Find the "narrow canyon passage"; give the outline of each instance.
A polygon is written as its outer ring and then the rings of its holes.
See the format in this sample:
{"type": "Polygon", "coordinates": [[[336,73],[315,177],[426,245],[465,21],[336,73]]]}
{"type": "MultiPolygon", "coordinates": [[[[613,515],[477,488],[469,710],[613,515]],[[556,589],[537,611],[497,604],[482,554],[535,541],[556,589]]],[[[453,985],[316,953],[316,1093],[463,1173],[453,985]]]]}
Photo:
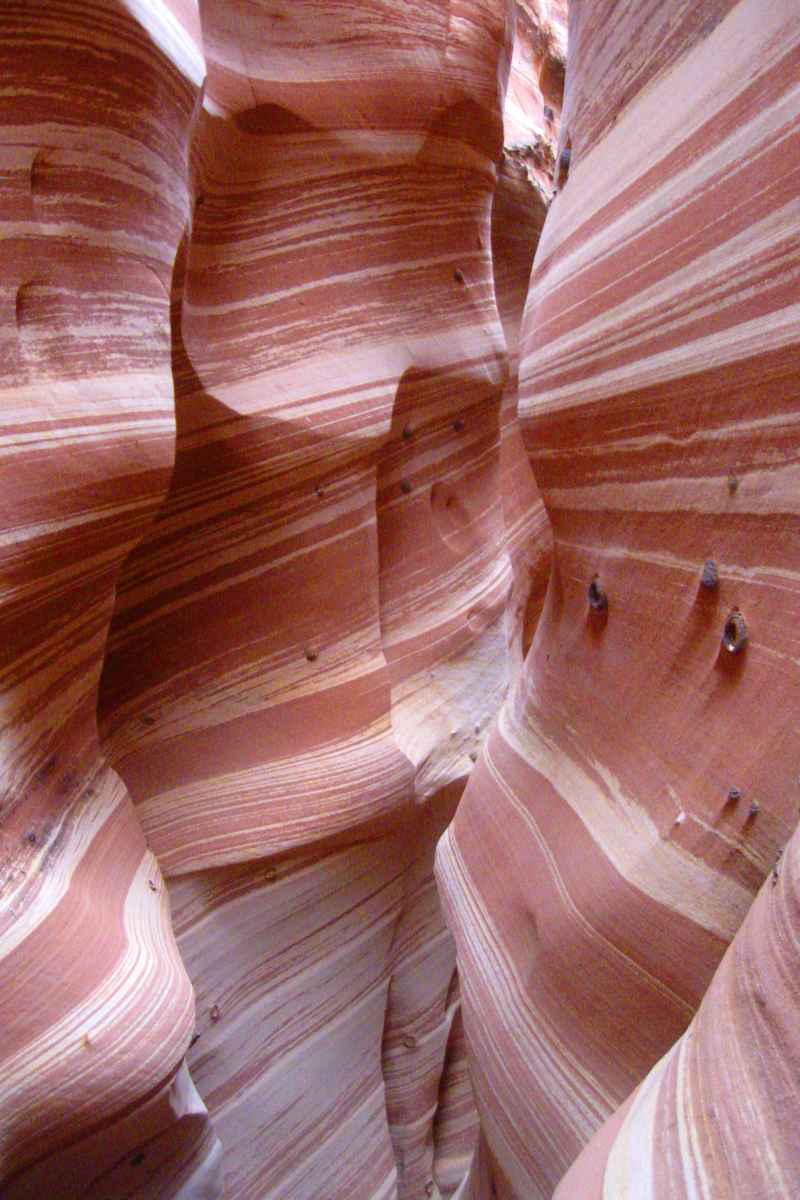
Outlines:
{"type": "Polygon", "coordinates": [[[799,874],[798,591],[800,24],[796,0],[524,0],[8,0],[0,4],[0,388],[2,704],[0,748],[0,1198],[31,1200],[765,1200],[800,1195],[799,874]]]}

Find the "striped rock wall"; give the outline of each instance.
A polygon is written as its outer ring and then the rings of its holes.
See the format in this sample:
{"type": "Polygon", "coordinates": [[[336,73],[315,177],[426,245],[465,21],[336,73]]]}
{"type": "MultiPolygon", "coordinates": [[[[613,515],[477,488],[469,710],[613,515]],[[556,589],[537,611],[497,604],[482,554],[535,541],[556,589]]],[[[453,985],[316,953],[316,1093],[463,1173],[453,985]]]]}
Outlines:
{"type": "Polygon", "coordinates": [[[524,321],[519,389],[524,435],[554,534],[554,562],[543,615],[519,682],[503,707],[437,857],[438,880],[457,942],[464,1022],[489,1167],[471,1194],[517,1200],[550,1197],[581,1148],[590,1144],[558,1189],[558,1200],[774,1198],[798,1194],[798,909],[797,836],[778,860],[796,825],[800,785],[797,498],[800,341],[798,333],[798,172],[800,168],[800,28],[793,0],[621,5],[583,0],[570,6],[569,66],[560,140],[572,155],[539,244],[524,321]]]}
{"type": "Polygon", "coordinates": [[[192,1032],[194,998],[171,928],[168,898],[157,862],[146,843],[127,791],[99,748],[95,711],[105,642],[120,565],[149,524],[168,487],[173,452],[174,408],[169,339],[169,297],[173,264],[188,212],[187,168],[189,137],[204,72],[196,15],[189,4],[10,0],[0,8],[0,423],[0,670],[3,696],[0,739],[0,1192],[9,1198],[129,1196],[145,1173],[153,1194],[217,1194],[220,1150],[182,1060],[192,1032]]]}
{"type": "MultiPolygon", "coordinates": [[[[266,6],[206,5],[202,12],[210,79],[195,141],[196,181],[176,377],[177,453],[171,491],[153,529],[126,566],[110,640],[102,707],[106,746],[137,801],[144,830],[172,884],[176,934],[197,995],[197,1040],[188,1057],[225,1149],[226,1197],[421,1197],[433,1184],[433,1119],[453,1008],[448,999],[455,958],[437,911],[430,869],[433,841],[453,812],[454,795],[424,854],[423,802],[463,776],[472,739],[474,679],[488,679],[486,705],[505,681],[502,613],[507,582],[498,485],[498,418],[492,396],[503,376],[502,344],[493,307],[489,252],[477,246],[493,190],[491,126],[500,100],[490,70],[475,108],[484,144],[466,145],[459,126],[458,58],[444,107],[438,97],[447,29],[438,5],[414,29],[403,12],[370,39],[354,21],[325,25],[316,6],[288,6],[277,30],[266,6]],[[432,500],[436,485],[453,547],[444,559],[432,500]],[[423,33],[431,43],[436,74],[417,53],[423,33]],[[367,52],[375,70],[367,81],[357,66],[367,52]],[[454,744],[449,726],[472,722],[454,744]],[[414,878],[428,859],[428,884],[414,878]],[[296,40],[308,46],[297,65],[296,40]]],[[[494,71],[505,44],[502,24],[489,42],[486,66],[494,71]]]]}
{"type": "Polygon", "coordinates": [[[487,728],[522,661],[522,635],[540,601],[550,534],[519,436],[509,356],[538,225],[527,225],[510,305],[494,274],[492,212],[513,26],[502,0],[340,5],[252,0],[12,0],[0,8],[0,190],[2,318],[3,709],[0,910],[0,1191],[4,1197],[346,1200],[453,1195],[466,1175],[477,1141],[452,938],[444,924],[432,875],[434,848],[453,814],[487,728]]]}
{"type": "Polygon", "coordinates": [[[800,959],[796,934],[800,917],[800,831],[796,830],[784,851],[780,853],[716,974],[689,1029],[648,1075],[634,1095],[620,1107],[582,1153],[556,1190],[557,1200],[600,1200],[604,1197],[740,1197],[750,1200],[795,1196],[798,1185],[797,1105],[800,1058],[797,1013],[800,1002],[800,959]]]}

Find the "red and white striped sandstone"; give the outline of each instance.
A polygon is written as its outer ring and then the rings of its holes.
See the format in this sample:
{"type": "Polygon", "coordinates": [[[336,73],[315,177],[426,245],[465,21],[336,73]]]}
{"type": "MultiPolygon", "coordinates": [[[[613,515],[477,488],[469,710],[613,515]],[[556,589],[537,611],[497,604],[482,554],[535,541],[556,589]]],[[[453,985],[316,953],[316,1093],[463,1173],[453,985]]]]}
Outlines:
{"type": "Polygon", "coordinates": [[[8,694],[2,767],[11,792],[3,810],[1,1180],[8,1196],[369,1198],[452,1194],[468,1167],[478,1130],[466,1078],[453,944],[438,907],[431,863],[487,726],[519,665],[526,594],[542,573],[546,529],[505,387],[510,369],[494,291],[490,221],[512,33],[507,6],[494,0],[329,6],[307,3],[59,0],[46,6],[18,0],[0,10],[5,92],[2,101],[6,405],[4,615],[8,694]],[[95,708],[104,652],[100,708],[105,760],[97,743],[95,708]]]}
{"type": "Polygon", "coordinates": [[[796,893],[790,869],[774,893],[770,882],[716,977],[716,968],[797,821],[799,741],[795,714],[800,697],[796,478],[798,450],[798,215],[800,30],[795,3],[571,5],[570,63],[560,143],[572,147],[568,177],[551,207],[537,253],[523,331],[520,411],[535,473],[553,527],[554,565],[544,612],[522,678],[501,712],[438,857],[439,880],[455,934],[472,1074],[498,1198],[549,1197],[578,1151],[659,1060],[661,1064],[563,1184],[558,1197],[788,1197],[800,1188],[796,1138],[774,1107],[796,1112],[800,1095],[795,1038],[777,1034],[796,1000],[796,893]],[[720,647],[725,620],[736,605],[748,623],[749,644],[735,656],[720,647]],[[590,610],[586,591],[595,575],[609,600],[606,611],[590,610]],[[717,589],[700,584],[706,559],[718,564],[717,589]],[[713,980],[691,1032],[673,1049],[713,980]],[[760,1018],[755,979],[768,998],[760,1018]]]}
{"type": "Polygon", "coordinates": [[[741,1197],[747,1200],[796,1195],[799,1173],[796,1129],[800,1047],[797,1013],[800,1002],[800,960],[797,937],[800,914],[800,832],[796,832],[778,859],[717,971],[690,1028],[584,1151],[557,1189],[557,1200],[601,1200],[605,1196],[628,1198],[741,1197]]]}
{"type": "Polygon", "coordinates": [[[525,0],[515,16],[502,0],[352,0],[10,0],[0,7],[0,399],[2,688],[0,835],[0,1191],[13,1200],[410,1200],[449,1195],[461,1200],[772,1200],[798,1191],[798,834],[797,628],[799,33],[795,0],[574,1],[563,119],[564,2],[525,0]],[[746,619],[750,642],[734,656],[719,641],[734,606],[746,619]],[[544,222],[558,149],[572,153],[544,222]],[[586,603],[591,580],[608,596],[605,610],[586,603]],[[707,559],[717,563],[717,587],[702,584],[707,559]]]}
{"type": "Polygon", "coordinates": [[[150,521],[166,491],[172,461],[174,420],[169,338],[169,292],[173,263],[188,211],[187,160],[190,130],[204,74],[197,17],[190,4],[54,3],[9,2],[0,9],[0,226],[4,243],[0,264],[0,459],[3,531],[0,552],[0,646],[3,698],[0,756],[3,782],[0,843],[0,1171],[4,1197],[119,1195],[134,1187],[145,1155],[150,1186],[191,1187],[198,1196],[218,1175],[219,1150],[182,1062],[192,1029],[193,994],[172,934],[167,894],[124,787],[99,750],[95,713],[99,678],[119,566],[150,521]]]}

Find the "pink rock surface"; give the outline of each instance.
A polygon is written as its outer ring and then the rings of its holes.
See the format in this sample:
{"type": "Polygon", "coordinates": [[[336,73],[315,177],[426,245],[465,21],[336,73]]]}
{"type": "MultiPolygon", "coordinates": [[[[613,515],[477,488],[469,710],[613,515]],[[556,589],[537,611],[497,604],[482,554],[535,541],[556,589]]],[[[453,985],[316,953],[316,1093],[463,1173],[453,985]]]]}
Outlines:
{"type": "Polygon", "coordinates": [[[0,836],[0,1193],[11,1200],[592,1200],[770,1200],[798,1193],[798,878],[797,581],[799,28],[793,0],[574,1],[564,113],[565,0],[320,3],[296,0],[13,0],[0,7],[0,462],[2,677],[0,836]]]}
{"type": "Polygon", "coordinates": [[[490,211],[499,143],[506,14],[479,3],[388,11],[375,33],[337,12],[321,23],[317,5],[287,7],[273,40],[269,6],[207,4],[201,10],[210,81],[194,144],[197,179],[176,355],[177,452],[170,494],[123,573],[107,657],[101,708],[105,745],[135,798],[143,829],[172,885],[179,943],[198,995],[199,1032],[190,1062],[224,1144],[228,1196],[418,1196],[434,1180],[433,1122],[453,1015],[454,948],[440,918],[431,872],[434,842],[450,819],[481,731],[498,705],[520,652],[504,619],[513,580],[501,494],[501,404],[507,362],[492,289],[490,211]],[[353,77],[347,56],[371,67],[353,77]]]}
{"type": "Polygon", "coordinates": [[[799,1181],[796,1124],[800,1049],[796,1017],[799,1003],[797,929],[800,912],[800,833],[796,832],[775,863],[717,971],[688,1031],[652,1070],[636,1092],[593,1139],[559,1185],[556,1200],[584,1200],[596,1196],[679,1198],[699,1194],[756,1198],[794,1196],[799,1181]]]}
{"type": "Polygon", "coordinates": [[[654,1066],[628,1110],[621,1110],[558,1189],[565,1198],[790,1196],[800,1188],[796,1141],[774,1107],[796,1111],[799,1092],[794,1039],[781,1036],[797,971],[792,872],[773,894],[770,881],[716,976],[721,959],[798,818],[797,524],[798,366],[797,300],[798,34],[795,5],[735,4],[573,5],[561,144],[573,152],[538,248],[521,340],[520,407],[524,433],[554,535],[554,564],[544,611],[522,678],[503,708],[438,856],[438,877],[457,942],[466,1036],[495,1192],[502,1200],[549,1197],[575,1156],[654,1066]],[[723,629],[735,607],[746,621],[750,640],[739,654],[722,648],[723,629]],[[593,579],[608,601],[593,611],[586,594],[593,579]],[[776,999],[760,1015],[754,980],[776,999]],[[717,587],[703,587],[704,563],[716,561],[717,587]]]}
{"type": "Polygon", "coordinates": [[[186,174],[189,134],[204,71],[191,7],[102,3],[17,3],[0,10],[0,224],[2,228],[0,340],[0,458],[3,534],[0,552],[3,700],[0,751],[3,785],[0,840],[0,1175],[4,1197],[82,1197],[133,1188],[146,1155],[148,1177],[175,1182],[214,1176],[218,1149],[181,1061],[191,1034],[193,994],[172,934],[167,894],[124,787],[99,750],[95,713],[99,677],[119,566],[148,525],[166,491],[172,462],[174,421],[169,339],[169,286],[188,205],[186,174]],[[102,90],[91,73],[102,62],[102,90]]]}
{"type": "MultiPolygon", "coordinates": [[[[4,229],[5,446],[3,614],[10,694],[2,767],[12,789],[3,811],[0,1181],[8,1196],[357,1198],[453,1195],[467,1173],[479,1132],[467,1074],[453,939],[444,925],[431,870],[435,845],[451,818],[482,738],[522,660],[524,628],[541,605],[549,535],[519,433],[504,326],[516,336],[523,292],[516,270],[512,308],[497,313],[491,219],[513,33],[510,9],[494,0],[363,5],[65,0],[46,6],[19,1],[0,10],[4,229]]],[[[523,234],[526,277],[539,224],[523,234]]]]}

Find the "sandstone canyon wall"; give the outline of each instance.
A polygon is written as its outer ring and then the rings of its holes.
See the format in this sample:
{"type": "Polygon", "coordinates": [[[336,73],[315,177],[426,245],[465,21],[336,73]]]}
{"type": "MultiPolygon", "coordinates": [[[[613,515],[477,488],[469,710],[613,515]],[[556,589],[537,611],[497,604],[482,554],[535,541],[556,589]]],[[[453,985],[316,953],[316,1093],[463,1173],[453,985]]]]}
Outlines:
{"type": "Polygon", "coordinates": [[[226,1200],[522,1200],[789,1196],[798,1190],[798,845],[789,843],[798,810],[797,500],[798,21],[794,0],[571,4],[565,107],[566,5],[559,0],[356,0],[12,0],[0,6],[0,108],[3,682],[0,914],[0,1196],[226,1200]]]}
{"type": "Polygon", "coordinates": [[[166,890],[126,789],[99,746],[96,718],[98,686],[118,569],[151,520],[167,490],[173,458],[174,411],[170,363],[169,298],[175,256],[188,217],[188,143],[204,74],[199,27],[189,7],[56,3],[13,3],[0,6],[0,149],[2,449],[2,745],[0,1005],[0,1174],[3,1196],[123,1196],[135,1185],[139,1144],[149,1143],[148,1176],[174,1195],[191,1178],[198,1196],[219,1184],[219,1148],[182,1061],[193,1026],[193,990],[174,939],[166,890]]]}
{"type": "MultiPolygon", "coordinates": [[[[64,0],[61,4],[12,3],[0,9],[4,70],[5,323],[4,640],[9,685],[4,744],[1,1177],[6,1196],[388,1197],[452,1194],[465,1174],[478,1136],[461,1028],[453,942],[443,923],[432,874],[434,846],[451,817],[485,730],[521,660],[523,628],[541,602],[549,535],[521,442],[494,287],[491,216],[513,31],[512,10],[500,3],[345,6],[64,0]]],[[[518,324],[523,300],[518,281],[503,320],[518,324]]],[[[526,278],[538,226],[522,233],[526,278]]]]}
{"type": "Polygon", "coordinates": [[[456,937],[470,1065],[496,1194],[502,1200],[549,1197],[580,1149],[611,1118],[558,1189],[559,1200],[594,1198],[787,1197],[799,1193],[800,1171],[792,1119],[799,1101],[796,841],[772,869],[796,826],[798,803],[798,415],[798,12],[795,3],[612,4],[579,2],[570,7],[569,67],[559,147],[571,150],[538,247],[521,342],[520,416],[554,537],[553,565],[545,607],[522,677],[502,709],[438,856],[438,878],[456,937]],[[611,1117],[652,1068],[632,1102],[611,1117]]]}

